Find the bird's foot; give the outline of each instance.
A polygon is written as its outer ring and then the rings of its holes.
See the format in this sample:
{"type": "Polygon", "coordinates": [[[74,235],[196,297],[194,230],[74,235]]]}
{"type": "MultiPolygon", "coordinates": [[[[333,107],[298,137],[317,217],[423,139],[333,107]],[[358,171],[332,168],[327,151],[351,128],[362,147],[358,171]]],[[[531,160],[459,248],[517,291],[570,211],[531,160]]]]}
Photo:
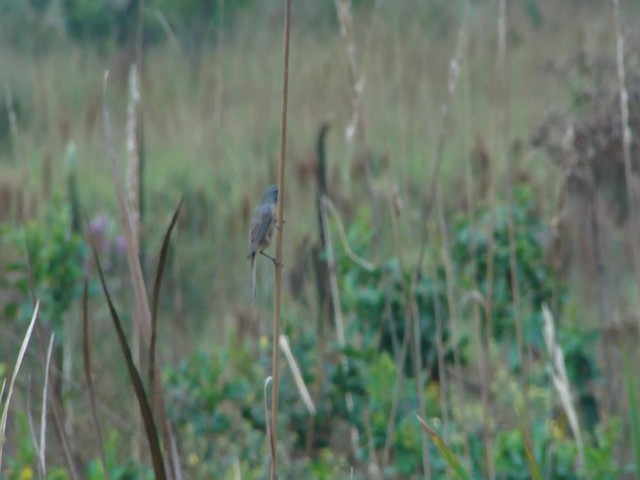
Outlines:
{"type": "Polygon", "coordinates": [[[260,253],[271,260],[273,262],[274,266],[281,268],[284,268],[284,264],[281,262],[280,262],[275,258],[261,251],[260,253]]]}

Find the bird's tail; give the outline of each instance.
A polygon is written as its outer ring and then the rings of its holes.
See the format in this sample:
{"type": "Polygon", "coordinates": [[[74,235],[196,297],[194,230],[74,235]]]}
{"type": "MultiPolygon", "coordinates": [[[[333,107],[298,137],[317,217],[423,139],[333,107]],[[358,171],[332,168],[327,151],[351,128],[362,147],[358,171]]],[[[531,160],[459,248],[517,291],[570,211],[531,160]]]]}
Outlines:
{"type": "Polygon", "coordinates": [[[251,266],[252,274],[251,272],[252,278],[251,276],[252,294],[252,300],[255,300],[256,294],[256,254],[252,252],[251,257],[251,266]]]}

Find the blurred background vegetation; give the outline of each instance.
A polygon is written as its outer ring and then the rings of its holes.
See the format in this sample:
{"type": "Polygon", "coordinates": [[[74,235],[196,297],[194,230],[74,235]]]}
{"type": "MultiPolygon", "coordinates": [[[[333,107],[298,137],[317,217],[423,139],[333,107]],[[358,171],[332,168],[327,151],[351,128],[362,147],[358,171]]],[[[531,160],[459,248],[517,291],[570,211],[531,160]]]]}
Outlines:
{"type": "MultiPolygon", "coordinates": [[[[613,0],[495,0],[351,0],[357,74],[362,78],[360,100],[334,0],[295,0],[293,4],[285,208],[283,328],[316,410],[304,403],[288,362],[283,360],[278,439],[280,478],[456,478],[453,465],[422,429],[415,415],[427,420],[472,478],[637,479],[640,469],[637,374],[640,315],[637,203],[640,183],[640,1],[621,0],[618,23],[613,0]],[[359,99],[362,114],[355,140],[348,133],[359,99]],[[626,117],[622,115],[620,67],[624,67],[626,117]],[[318,191],[327,197],[330,208],[319,208],[318,191]]],[[[247,243],[250,216],[265,185],[276,182],[282,71],[283,1],[269,0],[1,0],[0,9],[0,379],[10,378],[36,299],[40,299],[40,314],[10,403],[0,479],[154,479],[148,440],[91,253],[94,246],[148,390],[145,344],[136,325],[136,299],[102,118],[104,71],[110,70],[108,100],[115,148],[131,207],[140,215],[139,255],[150,299],[158,263],[165,263],[158,313],[157,350],[164,404],[173,433],[183,478],[262,479],[270,471],[262,387],[271,370],[272,265],[259,260],[257,300],[251,303],[247,243]],[[49,334],[55,333],[47,402],[45,463],[40,462],[38,436],[49,334]],[[83,357],[83,320],[87,320],[94,394],[89,396],[83,357]],[[181,198],[183,202],[166,258],[159,254],[170,219],[181,198]],[[138,107],[130,101],[132,66],[140,73],[138,107]],[[88,286],[88,317],[81,314],[85,278],[88,286]],[[100,433],[91,417],[90,396],[96,401],[100,433]]]]}

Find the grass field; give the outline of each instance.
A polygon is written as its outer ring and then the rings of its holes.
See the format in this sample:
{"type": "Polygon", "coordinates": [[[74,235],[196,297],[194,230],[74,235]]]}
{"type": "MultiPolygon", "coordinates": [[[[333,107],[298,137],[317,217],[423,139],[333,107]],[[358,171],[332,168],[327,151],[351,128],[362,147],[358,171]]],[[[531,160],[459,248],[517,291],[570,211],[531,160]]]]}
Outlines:
{"type": "MultiPolygon", "coordinates": [[[[284,236],[283,327],[317,410],[315,417],[303,403],[287,361],[283,360],[278,440],[280,478],[457,478],[455,459],[472,478],[511,479],[636,478],[640,471],[640,426],[637,415],[638,301],[634,193],[625,214],[614,213],[637,183],[638,89],[638,2],[621,2],[621,32],[616,31],[614,2],[509,1],[503,18],[499,2],[424,2],[408,1],[358,8],[355,15],[356,57],[363,81],[363,139],[352,153],[346,134],[353,110],[353,93],[345,42],[334,17],[314,18],[302,4],[294,9],[291,43],[284,236]],[[325,121],[331,125],[326,141],[328,192],[338,215],[328,216],[335,270],[316,273],[327,257],[318,247],[316,135],[325,121]],[[616,41],[624,34],[629,115],[631,172],[620,177],[623,162],[616,41]],[[542,303],[549,304],[558,343],[546,348],[542,303]],[[415,415],[424,418],[454,453],[448,458],[422,429],[415,415]],[[319,290],[333,278],[339,298],[323,309],[319,290]],[[340,345],[335,316],[344,319],[346,345],[340,345]],[[374,266],[370,272],[349,255],[348,249],[374,266]]],[[[111,45],[102,52],[66,38],[53,11],[56,33],[41,55],[6,40],[0,47],[3,116],[17,114],[17,122],[0,121],[0,200],[3,248],[0,254],[0,303],[5,313],[0,341],[0,378],[10,378],[33,309],[32,293],[42,301],[39,323],[19,374],[10,409],[0,478],[75,478],[70,463],[76,462],[77,478],[153,478],[151,457],[136,401],[90,253],[89,234],[71,229],[74,208],[109,219],[97,236],[108,285],[135,352],[139,343],[132,331],[136,300],[123,247],[118,202],[103,131],[102,90],[105,69],[110,71],[108,96],[115,150],[124,172],[127,164],[127,73],[134,56],[111,45]],[[46,476],[29,432],[29,415],[39,421],[48,333],[56,331],[49,408],[59,407],[63,428],[51,412],[46,420],[46,476]],[[93,382],[105,444],[101,448],[88,401],[82,349],[82,282],[88,273],[93,382]],[[60,430],[70,439],[72,455],[64,454],[60,430]],[[102,470],[101,451],[106,453],[109,475],[102,470]]],[[[282,10],[268,3],[248,8],[204,48],[200,70],[194,75],[184,50],[170,38],[145,48],[141,82],[143,175],[142,260],[150,299],[164,233],[181,197],[184,201],[167,257],[158,318],[158,351],[165,402],[185,478],[267,478],[269,462],[262,384],[271,371],[273,279],[271,263],[259,259],[257,301],[251,302],[246,242],[251,214],[265,185],[277,181],[282,73],[282,10]]],[[[147,360],[138,360],[148,393],[147,360]]]]}

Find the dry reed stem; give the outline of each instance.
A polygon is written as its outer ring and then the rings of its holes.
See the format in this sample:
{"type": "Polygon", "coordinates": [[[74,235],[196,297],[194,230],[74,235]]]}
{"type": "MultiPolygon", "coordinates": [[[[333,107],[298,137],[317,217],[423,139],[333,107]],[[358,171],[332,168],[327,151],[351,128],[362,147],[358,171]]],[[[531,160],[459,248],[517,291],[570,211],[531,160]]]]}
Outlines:
{"type": "Polygon", "coordinates": [[[46,428],[47,406],[49,371],[49,367],[53,350],[53,345],[55,334],[52,333],[49,343],[46,360],[45,369],[45,377],[43,387],[39,439],[36,435],[33,417],[31,411],[31,384],[30,380],[27,389],[27,416],[31,438],[38,461],[37,465],[39,478],[46,479],[46,463],[45,459],[46,447],[46,428]]]}
{"type": "MultiPolygon", "coordinates": [[[[512,210],[508,209],[508,240],[511,287],[513,298],[513,307],[515,314],[515,325],[518,353],[522,365],[518,375],[523,398],[523,429],[526,437],[531,439],[531,418],[527,387],[527,379],[529,370],[524,337],[524,322],[522,316],[522,309],[515,242],[515,231],[512,210]]],[[[499,130],[503,135],[502,151],[506,152],[508,148],[510,127],[509,116],[509,85],[506,68],[506,35],[507,23],[506,0],[500,0],[499,18],[498,75],[499,94],[501,98],[499,112],[501,123],[499,130]]],[[[505,184],[507,201],[512,208],[514,203],[512,182],[513,176],[513,171],[511,167],[511,159],[505,157],[507,177],[505,184]]]]}
{"type": "MultiPolygon", "coordinates": [[[[342,311],[340,301],[333,244],[329,231],[326,208],[325,202],[321,202],[321,219],[325,240],[327,259],[327,267],[329,275],[329,283],[334,315],[335,316],[336,330],[339,348],[343,351],[346,344],[346,339],[342,311]]],[[[354,410],[354,405],[352,393],[348,391],[345,396],[345,400],[348,412],[352,414],[354,410]]],[[[352,444],[354,450],[359,443],[359,433],[353,425],[350,431],[352,444]]],[[[342,368],[348,372],[348,360],[345,354],[341,352],[340,359],[342,368]]]]}
{"type": "Polygon", "coordinates": [[[352,90],[352,117],[346,130],[345,135],[350,156],[353,159],[356,153],[364,143],[365,134],[364,129],[363,106],[363,98],[365,82],[362,74],[358,65],[352,9],[350,0],[335,0],[340,29],[341,34],[345,42],[352,90]]]}
{"type": "MultiPolygon", "coordinates": [[[[413,332],[413,354],[415,369],[418,404],[421,414],[425,415],[427,411],[424,386],[425,384],[423,370],[423,360],[421,343],[420,320],[419,312],[415,293],[411,293],[410,305],[412,320],[413,332]]],[[[431,461],[427,438],[425,432],[420,432],[422,451],[423,472],[425,480],[429,480],[432,478],[431,465],[431,461]]],[[[442,353],[441,349],[442,343],[440,340],[441,328],[437,328],[436,339],[439,361],[442,353]]],[[[444,378],[444,369],[440,372],[444,378]]],[[[443,387],[441,391],[446,388],[442,382],[443,387]]],[[[442,365],[438,361],[439,367],[442,365]]],[[[439,321],[436,322],[441,326],[439,321]]]]}
{"type": "MultiPolygon", "coordinates": [[[[7,395],[0,418],[0,471],[2,471],[2,465],[3,449],[6,439],[5,435],[8,417],[8,412],[15,384],[16,379],[24,358],[38,315],[40,302],[38,300],[35,305],[31,320],[26,332],[18,354],[18,355],[8,388],[7,395]]],[[[4,383],[2,389],[4,392],[4,383]]]]}
{"type": "Polygon", "coordinates": [[[275,439],[272,428],[272,415],[269,415],[268,400],[268,387],[273,381],[273,377],[270,376],[265,379],[263,390],[263,404],[265,419],[267,438],[269,443],[270,461],[271,464],[270,469],[270,475],[273,480],[277,480],[277,474],[275,473],[276,455],[276,450],[275,439]]]}
{"type": "Polygon", "coordinates": [[[105,480],[111,480],[109,471],[107,467],[107,462],[104,444],[104,439],[97,412],[95,392],[91,372],[91,358],[89,322],[88,293],[88,279],[85,279],[84,283],[82,305],[82,313],[83,333],[82,337],[83,349],[83,367],[85,378],[85,382],[87,397],[89,402],[91,415],[98,443],[100,457],[105,475],[105,480]]]}
{"type": "MultiPolygon", "coordinates": [[[[335,0],[336,9],[340,27],[340,31],[345,43],[350,76],[352,105],[352,117],[345,131],[345,136],[350,159],[354,165],[358,155],[364,153],[365,142],[364,107],[364,95],[365,81],[364,76],[358,64],[353,15],[351,4],[351,0],[335,0]]],[[[363,162],[366,192],[368,196],[373,226],[373,236],[372,243],[378,248],[380,238],[379,234],[381,227],[379,220],[382,215],[376,199],[373,182],[370,159],[365,158],[363,162]]],[[[352,169],[349,169],[350,175],[352,169]]]]}
{"type": "Polygon", "coordinates": [[[291,350],[287,337],[284,335],[280,335],[279,339],[280,347],[285,356],[293,375],[296,386],[303,402],[312,416],[316,415],[316,409],[308,389],[305,383],[296,360],[291,350]]]}
{"type": "Polygon", "coordinates": [[[26,411],[27,419],[32,446],[33,446],[36,458],[38,459],[37,464],[38,477],[44,480],[45,476],[42,465],[40,461],[40,452],[39,443],[38,439],[36,435],[34,422],[32,412],[32,404],[31,399],[32,395],[31,380],[31,375],[28,375],[27,391],[26,406],[26,411]]]}
{"type": "Polygon", "coordinates": [[[446,101],[441,106],[441,123],[436,150],[434,170],[431,179],[427,192],[428,196],[425,203],[423,219],[424,224],[415,274],[413,288],[415,288],[415,282],[421,271],[425,253],[428,234],[428,227],[426,219],[429,216],[434,202],[437,189],[445,142],[449,127],[451,105],[454,99],[460,73],[460,64],[462,56],[462,51],[466,36],[466,31],[467,11],[465,8],[464,14],[458,34],[456,48],[454,55],[451,60],[449,65],[448,86],[448,95],[446,101]]]}
{"type": "MultiPolygon", "coordinates": [[[[619,85],[619,97],[621,117],[623,156],[625,176],[625,183],[627,194],[627,200],[632,236],[632,266],[634,271],[636,282],[640,282],[640,268],[637,244],[639,231],[637,217],[637,213],[635,210],[637,200],[632,183],[631,158],[631,131],[629,123],[629,114],[628,93],[626,85],[626,72],[624,58],[625,44],[622,30],[620,13],[619,0],[613,0],[615,29],[617,42],[616,43],[616,57],[617,73],[619,85]]],[[[640,325],[640,316],[637,316],[639,327],[640,325]]]]}
{"type": "MultiPolygon", "coordinates": [[[[454,379],[457,392],[455,399],[456,408],[462,412],[465,412],[465,403],[463,395],[462,374],[459,346],[458,314],[454,288],[454,270],[451,258],[447,226],[442,203],[440,200],[436,206],[439,231],[441,242],[441,248],[440,255],[445,277],[445,284],[449,316],[449,320],[451,339],[454,361],[454,379]]],[[[464,420],[460,425],[463,437],[465,461],[470,468],[471,466],[471,456],[466,422],[464,420]]]]}
{"type": "Polygon", "coordinates": [[[585,464],[584,445],[579,426],[578,417],[572,398],[569,380],[566,370],[563,350],[556,340],[554,320],[552,315],[547,305],[542,303],[543,320],[544,318],[543,334],[548,351],[551,359],[552,373],[552,379],[557,392],[566,415],[577,446],[579,463],[578,470],[581,471],[585,464]]]}
{"type": "Polygon", "coordinates": [[[127,257],[135,299],[136,310],[139,314],[140,328],[145,344],[149,347],[151,336],[151,316],[148,298],[145,286],[140,259],[135,249],[136,242],[130,214],[127,204],[119,163],[114,149],[110,119],[107,101],[108,69],[104,74],[103,93],[103,115],[105,140],[112,169],[120,214],[120,218],[127,245],[127,257]]]}
{"type": "Polygon", "coordinates": [[[5,94],[7,113],[9,121],[11,135],[13,143],[13,151],[14,161],[17,163],[23,158],[20,146],[20,138],[17,117],[13,104],[13,99],[11,91],[7,83],[5,86],[5,94]]]}
{"type": "MultiPolygon", "coordinates": [[[[406,301],[405,308],[406,319],[405,332],[405,339],[412,329],[412,354],[416,379],[416,387],[420,414],[424,415],[426,411],[426,403],[424,395],[424,384],[420,329],[419,320],[419,311],[414,291],[403,279],[402,284],[403,295],[406,301]]],[[[390,199],[391,221],[393,238],[399,265],[401,273],[405,271],[404,258],[400,241],[399,227],[400,205],[396,192],[390,199]]],[[[422,458],[424,475],[426,480],[431,478],[430,455],[428,448],[428,440],[425,432],[421,431],[422,458]]],[[[391,419],[396,417],[394,408],[394,415],[390,418],[387,428],[387,436],[385,444],[385,451],[384,460],[386,464],[390,450],[390,442],[396,423],[391,419]]],[[[402,371],[404,363],[404,358],[396,366],[398,376],[403,375],[402,371]]]]}
{"type": "Polygon", "coordinates": [[[39,443],[40,463],[42,470],[43,476],[46,476],[46,463],[45,459],[46,449],[46,436],[47,414],[47,404],[48,392],[49,374],[54,342],[55,334],[52,333],[48,347],[45,368],[45,377],[43,389],[43,393],[40,424],[40,439],[39,443]]]}
{"type": "Polygon", "coordinates": [[[280,369],[279,365],[280,359],[279,343],[280,331],[282,272],[282,256],[284,225],[285,175],[287,124],[289,65],[291,13],[291,0],[285,0],[283,55],[283,69],[282,92],[280,123],[280,151],[278,169],[278,184],[277,225],[279,229],[276,241],[276,255],[273,331],[272,344],[273,348],[272,357],[272,374],[273,378],[272,401],[272,413],[271,434],[273,439],[272,456],[270,471],[270,480],[276,480],[277,476],[276,471],[278,400],[280,369]]]}
{"type": "MultiPolygon", "coordinates": [[[[132,64],[129,71],[128,82],[128,96],[126,130],[127,163],[125,177],[126,204],[128,209],[132,235],[132,249],[136,257],[140,259],[140,160],[138,140],[138,118],[140,98],[140,93],[138,73],[138,68],[136,64],[132,64]]],[[[141,369],[141,331],[144,313],[140,302],[135,302],[134,309],[134,320],[132,324],[132,338],[131,343],[133,358],[136,366],[141,369]]],[[[134,436],[132,440],[133,451],[132,456],[137,461],[141,461],[142,446],[134,436]]],[[[136,418],[132,420],[140,429],[140,420],[136,418]]],[[[136,408],[135,398],[133,408],[136,408]]],[[[139,55],[137,48],[135,55],[139,55]]]]}
{"type": "Polygon", "coordinates": [[[130,68],[128,80],[129,98],[127,109],[127,119],[126,126],[127,138],[126,143],[128,156],[127,171],[125,177],[125,182],[127,206],[129,211],[131,227],[133,238],[133,248],[138,256],[140,253],[140,161],[138,139],[140,94],[138,67],[134,64],[130,68]]]}

